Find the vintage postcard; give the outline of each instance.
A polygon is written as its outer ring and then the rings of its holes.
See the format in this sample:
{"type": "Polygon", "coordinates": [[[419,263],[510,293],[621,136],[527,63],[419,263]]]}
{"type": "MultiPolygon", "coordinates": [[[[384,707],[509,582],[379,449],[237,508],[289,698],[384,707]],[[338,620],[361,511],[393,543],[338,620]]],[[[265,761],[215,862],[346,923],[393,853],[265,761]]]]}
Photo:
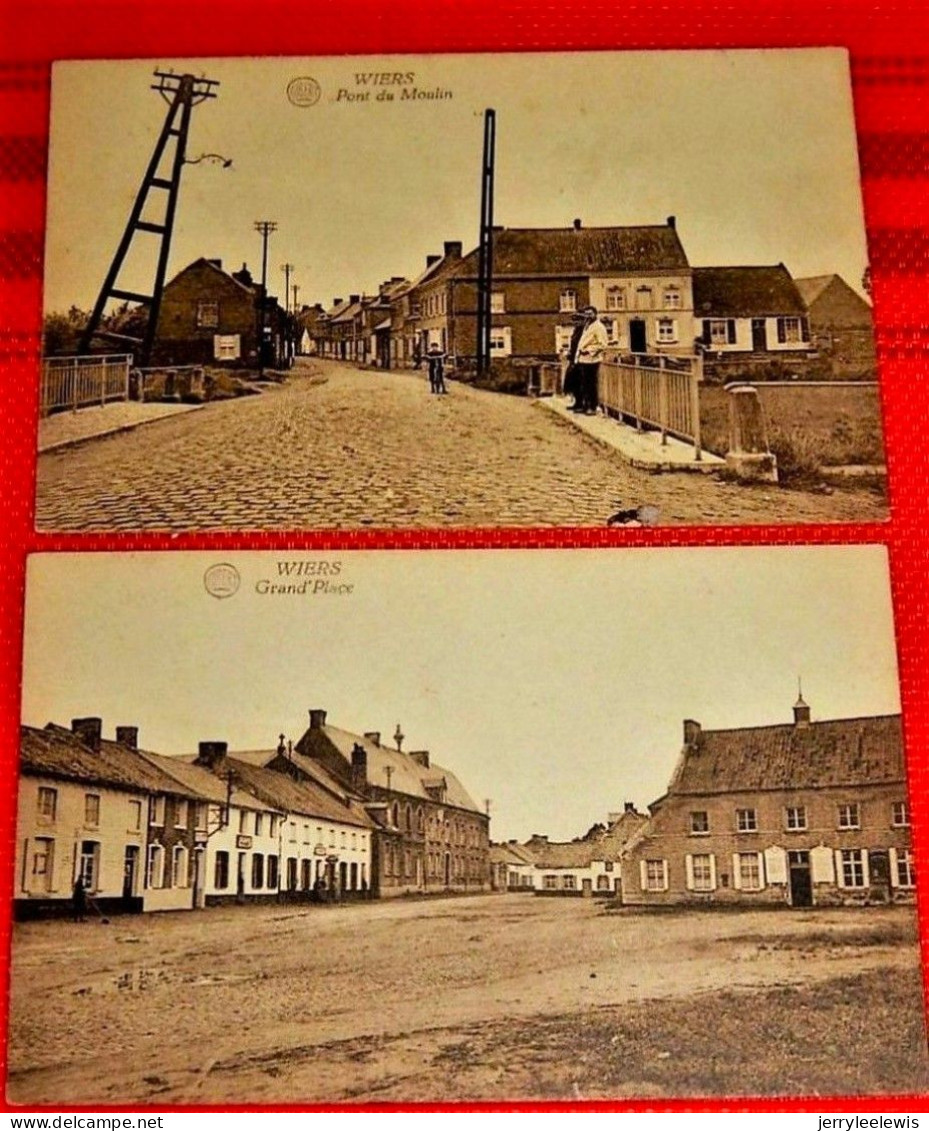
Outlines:
{"type": "Polygon", "coordinates": [[[784,50],[78,61],[56,63],[52,87],[36,523],[40,530],[320,530],[710,525],[884,520],[887,509],[868,264],[847,53],[837,49],[784,50]],[[95,106],[106,106],[109,145],[101,145],[95,106]]]}
{"type": "Polygon", "coordinates": [[[7,1093],[15,1105],[444,1102],[751,1096],[862,1096],[924,1093],[929,1086],[906,775],[886,550],[873,546],[583,551],[33,554],[28,567],[7,1093]]]}

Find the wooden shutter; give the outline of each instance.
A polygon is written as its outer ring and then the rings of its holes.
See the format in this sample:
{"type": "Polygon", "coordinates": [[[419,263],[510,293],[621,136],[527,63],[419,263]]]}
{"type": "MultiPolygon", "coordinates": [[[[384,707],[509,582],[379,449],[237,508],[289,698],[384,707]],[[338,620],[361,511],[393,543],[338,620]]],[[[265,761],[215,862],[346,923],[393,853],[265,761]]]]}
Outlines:
{"type": "Polygon", "coordinates": [[[663,890],[666,891],[669,889],[669,865],[667,859],[662,859],[663,885],[663,890]]]}
{"type": "Polygon", "coordinates": [[[715,854],[709,854],[710,872],[710,884],[711,890],[716,890],[717,883],[716,882],[716,867],[715,854]]]}
{"type": "Polygon", "coordinates": [[[846,887],[844,873],[842,866],[841,850],[835,849],[836,880],[838,887],[842,888],[846,887]]]}
{"type": "Polygon", "coordinates": [[[741,886],[740,859],[740,853],[732,853],[732,880],[733,888],[740,890],[741,886]]]}
{"type": "Polygon", "coordinates": [[[800,320],[801,335],[801,340],[805,342],[809,342],[811,337],[810,332],[810,325],[808,317],[802,317],[800,320]]]}
{"type": "Polygon", "coordinates": [[[736,344],[736,321],[733,319],[727,319],[727,342],[730,344],[736,344]]]}
{"type": "Polygon", "coordinates": [[[835,864],[832,851],[822,844],[813,848],[810,853],[811,867],[811,878],[813,883],[835,883],[835,864]]]}
{"type": "Polygon", "coordinates": [[[787,884],[787,863],[786,852],[782,847],[774,845],[764,851],[764,855],[768,884],[787,884]]]}
{"type": "Polygon", "coordinates": [[[889,850],[890,880],[891,887],[895,888],[899,886],[898,859],[897,849],[892,846],[889,850]]]}
{"type": "Polygon", "coordinates": [[[694,887],[693,856],[690,854],[685,855],[685,863],[686,885],[687,889],[692,891],[694,887]]]}
{"type": "Polygon", "coordinates": [[[702,339],[707,348],[711,343],[711,337],[710,320],[704,319],[702,323],[703,330],[702,335],[702,339]]]}
{"type": "Polygon", "coordinates": [[[870,884],[869,852],[865,849],[861,849],[861,854],[863,873],[864,886],[867,888],[870,884]]]}
{"type": "Polygon", "coordinates": [[[648,891],[647,878],[647,863],[645,859],[641,859],[640,862],[640,886],[642,891],[648,891]]]}

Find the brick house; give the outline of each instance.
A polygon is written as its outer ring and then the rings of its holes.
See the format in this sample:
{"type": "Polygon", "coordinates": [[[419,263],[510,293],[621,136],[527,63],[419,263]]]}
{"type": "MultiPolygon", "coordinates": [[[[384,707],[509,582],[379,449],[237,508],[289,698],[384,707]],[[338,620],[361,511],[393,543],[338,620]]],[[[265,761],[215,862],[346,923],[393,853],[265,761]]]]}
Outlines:
{"type": "Polygon", "coordinates": [[[482,891],[489,887],[489,817],[480,810],[451,771],[432,762],[428,751],[401,751],[403,736],[396,737],[397,749],[383,746],[379,732],[354,733],[327,725],[325,710],[310,710],[310,725],[289,756],[281,755],[268,765],[283,772],[312,773],[321,768],[328,776],[363,800],[365,808],[378,826],[372,862],[372,893],[385,897],[417,892],[482,891]]]}
{"type": "MultiPolygon", "coordinates": [[[[572,313],[588,305],[596,305],[616,347],[628,351],[691,355],[694,343],[691,271],[672,216],[662,225],[584,228],[578,219],[570,229],[494,229],[491,310],[491,357],[557,358],[570,342],[572,313]]],[[[478,252],[474,250],[447,277],[444,328],[449,351],[462,358],[475,356],[478,252]]]]}
{"type": "Polygon", "coordinates": [[[51,723],[43,729],[22,726],[18,808],[14,910],[21,917],[67,909],[77,875],[101,913],[188,909],[193,906],[198,882],[195,827],[203,798],[147,762],[138,749],[136,727],[116,727],[116,741],[103,739],[100,718],[81,718],[72,721],[71,730],[51,723]]]}
{"type": "Polygon", "coordinates": [[[806,305],[796,284],[783,263],[772,266],[697,267],[693,269],[694,316],[698,337],[705,355],[705,371],[708,376],[717,373],[723,375],[734,366],[780,361],[803,366],[813,348],[806,305]]]}
{"type": "Polygon", "coordinates": [[[812,345],[825,358],[829,359],[834,377],[873,379],[876,365],[872,307],[837,274],[816,277],[798,278],[795,282],[806,306],[812,345]]]}
{"type": "Polygon", "coordinates": [[[692,903],[700,905],[730,903],[801,906],[911,900],[915,885],[900,715],[813,721],[802,695],[795,704],[793,723],[724,730],[705,730],[695,720],[684,721],[684,745],[666,794],[650,806],[650,820],[633,839],[622,861],[623,900],[632,904],[692,903]]]}

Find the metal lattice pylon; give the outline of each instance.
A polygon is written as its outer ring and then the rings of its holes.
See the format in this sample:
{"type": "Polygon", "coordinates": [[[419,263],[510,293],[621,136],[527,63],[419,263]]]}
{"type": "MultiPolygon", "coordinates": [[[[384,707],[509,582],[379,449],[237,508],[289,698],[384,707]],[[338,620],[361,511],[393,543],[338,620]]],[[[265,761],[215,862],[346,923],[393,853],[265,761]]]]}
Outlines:
{"type": "Polygon", "coordinates": [[[148,306],[148,316],[144,334],[135,356],[135,365],[146,366],[149,361],[155,337],[169,254],[181,174],[184,163],[192,108],[203,100],[214,98],[219,81],[155,70],[151,89],[158,91],[170,106],[120,242],[79,345],[79,353],[88,353],[92,340],[97,337],[106,305],[112,298],[148,306]],[[135,236],[143,232],[160,236],[160,243],[152,293],[144,294],[122,289],[117,285],[120,272],[135,236]],[[142,220],[152,190],[163,193],[164,207],[159,220],[142,220]],[[158,174],[167,155],[170,162],[170,173],[166,176],[158,174]]]}

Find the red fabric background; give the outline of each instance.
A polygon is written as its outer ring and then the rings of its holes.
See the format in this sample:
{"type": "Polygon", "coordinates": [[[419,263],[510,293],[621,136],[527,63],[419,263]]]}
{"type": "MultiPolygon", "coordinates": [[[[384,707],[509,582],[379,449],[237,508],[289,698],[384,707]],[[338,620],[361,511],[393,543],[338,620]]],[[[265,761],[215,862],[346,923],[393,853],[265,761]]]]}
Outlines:
{"type": "MultiPolygon", "coordinates": [[[[11,906],[25,557],[29,551],[54,550],[349,548],[762,544],[882,542],[890,551],[918,873],[929,877],[929,630],[926,619],[929,546],[926,499],[929,464],[929,195],[929,9],[920,2],[785,0],[633,0],[616,5],[589,0],[560,5],[531,0],[449,0],[331,3],[189,0],[139,3],[0,0],[3,33],[0,53],[0,481],[3,502],[0,538],[0,847],[0,963],[8,963],[11,906]],[[195,535],[47,535],[33,531],[36,413],[50,60],[69,58],[456,51],[812,46],[847,46],[851,60],[876,315],[892,513],[890,524],[854,526],[445,532],[275,533],[195,535]]],[[[691,1103],[660,1105],[681,1110],[825,1110],[822,1099],[691,1103]]],[[[927,1110],[925,1097],[829,1100],[828,1110],[927,1110]]],[[[929,909],[923,880],[919,914],[924,953],[929,939],[929,909]]],[[[582,1104],[594,1110],[647,1109],[655,1104],[582,1104]]],[[[8,994],[5,976],[0,986],[3,1038],[8,994]]],[[[520,1109],[556,1110],[558,1105],[520,1105],[520,1109]]]]}

